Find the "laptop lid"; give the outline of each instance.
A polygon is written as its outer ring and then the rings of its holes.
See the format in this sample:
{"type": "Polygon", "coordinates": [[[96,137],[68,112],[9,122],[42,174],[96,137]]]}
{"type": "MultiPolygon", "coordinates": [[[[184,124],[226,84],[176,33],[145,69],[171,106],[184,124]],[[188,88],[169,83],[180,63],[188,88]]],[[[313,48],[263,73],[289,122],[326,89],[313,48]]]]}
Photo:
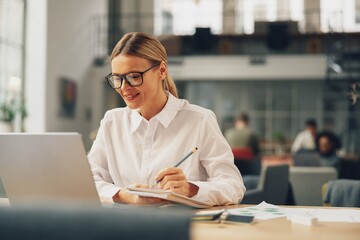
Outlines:
{"type": "Polygon", "coordinates": [[[38,134],[28,133],[7,133],[5,134],[0,134],[0,175],[2,179],[5,190],[11,206],[15,206],[24,204],[46,202],[80,202],[86,204],[101,206],[93,178],[87,158],[81,135],[77,133],[42,133],[38,134]]]}
{"type": "Polygon", "coordinates": [[[300,150],[293,156],[294,164],[294,166],[321,166],[321,164],[320,157],[318,152],[314,150],[300,150]]]}

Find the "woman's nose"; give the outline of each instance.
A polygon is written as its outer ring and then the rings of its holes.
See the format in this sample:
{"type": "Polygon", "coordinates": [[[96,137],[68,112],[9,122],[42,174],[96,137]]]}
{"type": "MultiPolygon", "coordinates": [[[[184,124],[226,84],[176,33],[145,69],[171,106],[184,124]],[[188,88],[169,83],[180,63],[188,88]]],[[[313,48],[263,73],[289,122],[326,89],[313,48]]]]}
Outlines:
{"type": "Polygon", "coordinates": [[[123,78],[121,86],[121,90],[126,90],[127,88],[131,88],[132,86],[124,79],[123,78]]]}

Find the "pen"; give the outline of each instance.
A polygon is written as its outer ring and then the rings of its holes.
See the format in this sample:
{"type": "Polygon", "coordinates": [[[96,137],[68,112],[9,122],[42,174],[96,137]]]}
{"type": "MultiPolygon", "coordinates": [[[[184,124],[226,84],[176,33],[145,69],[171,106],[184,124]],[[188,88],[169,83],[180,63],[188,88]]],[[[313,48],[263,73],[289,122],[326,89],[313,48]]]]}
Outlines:
{"type": "MultiPolygon", "coordinates": [[[[178,162],[173,166],[176,167],[177,167],[182,163],[190,156],[199,149],[196,147],[191,151],[178,162]]],[[[159,179],[152,187],[156,186],[160,181],[159,179]]]]}

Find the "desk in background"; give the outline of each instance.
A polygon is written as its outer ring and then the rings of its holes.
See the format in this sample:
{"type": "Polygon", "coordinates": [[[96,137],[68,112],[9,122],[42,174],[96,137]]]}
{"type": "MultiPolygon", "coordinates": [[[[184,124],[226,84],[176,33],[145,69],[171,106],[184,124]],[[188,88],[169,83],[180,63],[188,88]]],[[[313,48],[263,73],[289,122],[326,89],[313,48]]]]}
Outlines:
{"type": "Polygon", "coordinates": [[[261,157],[261,162],[262,166],[274,165],[279,164],[284,164],[293,165],[293,159],[291,155],[265,155],[261,157]]]}

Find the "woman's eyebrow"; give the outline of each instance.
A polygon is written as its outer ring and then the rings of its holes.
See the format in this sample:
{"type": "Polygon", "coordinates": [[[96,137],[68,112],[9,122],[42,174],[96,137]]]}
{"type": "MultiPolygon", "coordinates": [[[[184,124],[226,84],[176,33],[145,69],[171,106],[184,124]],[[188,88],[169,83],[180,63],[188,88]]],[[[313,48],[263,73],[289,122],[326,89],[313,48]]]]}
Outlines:
{"type": "Polygon", "coordinates": [[[132,70],[126,73],[121,74],[119,73],[111,72],[112,74],[117,75],[123,76],[131,73],[138,73],[143,71],[137,70],[132,70]]]}

